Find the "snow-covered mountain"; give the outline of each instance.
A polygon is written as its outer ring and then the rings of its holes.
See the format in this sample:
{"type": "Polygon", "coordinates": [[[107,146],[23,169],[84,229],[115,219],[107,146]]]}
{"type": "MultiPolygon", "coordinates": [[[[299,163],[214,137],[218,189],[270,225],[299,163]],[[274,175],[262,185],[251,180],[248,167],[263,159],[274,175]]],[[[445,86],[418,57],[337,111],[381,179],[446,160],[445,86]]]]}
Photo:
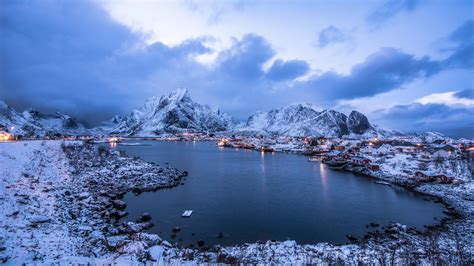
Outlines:
{"type": "Polygon", "coordinates": [[[67,115],[57,112],[53,114],[45,114],[33,109],[29,109],[21,113],[18,112],[0,100],[0,128],[2,128],[17,135],[32,136],[36,135],[40,136],[58,134],[83,134],[86,130],[84,126],[75,119],[67,115]]]}
{"type": "Polygon", "coordinates": [[[338,137],[342,136],[357,137],[390,136],[394,133],[381,129],[369,122],[366,116],[359,112],[353,110],[349,116],[337,111],[331,110],[318,111],[309,104],[298,104],[271,110],[267,112],[259,112],[249,117],[246,123],[235,125],[229,116],[219,111],[213,111],[209,106],[196,103],[191,98],[187,89],[179,88],[167,96],[153,97],[147,100],[143,106],[124,117],[116,116],[93,129],[87,129],[74,118],[60,113],[50,114],[44,114],[31,108],[20,114],[0,100],[0,129],[4,128],[9,131],[14,128],[13,133],[28,136],[38,135],[40,136],[56,134],[113,134],[125,136],[152,136],[169,133],[184,132],[222,132],[226,134],[252,134],[302,136],[329,136],[338,137]]]}
{"type": "Polygon", "coordinates": [[[352,111],[349,116],[337,111],[331,110],[318,111],[308,104],[298,104],[271,110],[267,112],[260,112],[250,116],[245,126],[236,130],[243,132],[247,131],[254,132],[259,132],[278,135],[301,136],[331,136],[338,137],[346,135],[358,136],[363,135],[371,136],[381,134],[377,128],[372,126],[366,117],[361,113],[356,111],[352,111]]]}
{"type": "Polygon", "coordinates": [[[228,130],[233,127],[233,123],[230,117],[218,111],[213,111],[209,106],[196,103],[191,98],[187,89],[179,88],[167,96],[157,97],[153,97],[147,100],[141,108],[133,111],[127,116],[123,118],[111,132],[113,134],[141,136],[150,136],[164,133],[185,132],[215,132],[228,130]]]}

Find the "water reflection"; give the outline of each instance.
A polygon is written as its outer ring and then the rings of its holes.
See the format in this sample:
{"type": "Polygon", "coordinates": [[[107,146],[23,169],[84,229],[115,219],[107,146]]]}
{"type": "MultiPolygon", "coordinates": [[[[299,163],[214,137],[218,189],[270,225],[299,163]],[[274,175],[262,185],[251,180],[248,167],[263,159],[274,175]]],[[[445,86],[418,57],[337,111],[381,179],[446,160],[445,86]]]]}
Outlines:
{"type": "Polygon", "coordinates": [[[329,184],[328,179],[328,171],[327,166],[322,163],[318,163],[319,165],[319,173],[321,181],[323,191],[324,199],[327,199],[328,193],[328,188],[329,184]]]}
{"type": "Polygon", "coordinates": [[[210,244],[232,245],[271,239],[280,240],[293,239],[302,244],[319,242],[342,243],[347,241],[346,234],[361,236],[366,232],[365,224],[372,222],[385,225],[392,221],[420,228],[425,224],[433,224],[433,218],[442,216],[442,205],[424,201],[410,192],[398,193],[391,187],[376,184],[370,179],[342,171],[332,170],[317,162],[308,162],[306,157],[277,153],[268,154],[252,151],[218,148],[212,143],[198,142],[194,145],[177,142],[157,142],[149,141],[150,146],[116,146],[120,150],[124,150],[131,156],[139,156],[144,159],[160,164],[170,162],[169,166],[188,171],[189,175],[184,185],[154,193],[143,193],[139,196],[126,195],[124,199],[128,205],[126,210],[130,215],[124,219],[132,221],[138,218],[145,212],[151,213],[156,226],[149,230],[167,240],[180,243],[186,246],[201,239],[210,244]],[[193,216],[188,219],[181,219],[182,212],[188,209],[194,210],[193,216]],[[182,229],[175,239],[171,238],[171,230],[177,226],[182,229]],[[222,240],[216,237],[219,231],[226,235],[222,240]]]}

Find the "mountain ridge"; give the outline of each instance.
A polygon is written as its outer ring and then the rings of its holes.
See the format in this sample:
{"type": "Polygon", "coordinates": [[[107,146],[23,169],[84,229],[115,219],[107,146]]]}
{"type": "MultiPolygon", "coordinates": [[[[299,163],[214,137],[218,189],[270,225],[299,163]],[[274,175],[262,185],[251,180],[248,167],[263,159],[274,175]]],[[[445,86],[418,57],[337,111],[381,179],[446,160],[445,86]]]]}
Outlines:
{"type": "Polygon", "coordinates": [[[9,127],[16,127],[18,133],[26,135],[69,134],[73,135],[89,133],[94,134],[129,136],[140,136],[144,137],[186,132],[195,133],[199,132],[212,133],[224,132],[228,134],[307,136],[316,136],[339,137],[345,136],[354,137],[387,136],[394,134],[392,131],[388,131],[371,124],[365,115],[355,110],[348,115],[334,110],[318,110],[310,104],[295,104],[266,111],[259,111],[249,116],[245,123],[236,124],[231,117],[219,110],[214,111],[208,106],[194,102],[188,90],[184,88],[179,88],[166,95],[149,97],[140,108],[131,111],[128,115],[121,117],[117,115],[93,129],[87,129],[75,119],[70,116],[57,112],[53,114],[44,114],[34,109],[28,109],[20,114],[0,100],[0,126],[9,127]]]}
{"type": "Polygon", "coordinates": [[[50,114],[43,113],[37,110],[30,108],[21,113],[18,112],[1,100],[0,101],[0,129],[3,128],[5,130],[17,135],[32,136],[42,136],[58,134],[77,135],[86,133],[86,128],[76,119],[68,115],[57,112],[50,114]]]}

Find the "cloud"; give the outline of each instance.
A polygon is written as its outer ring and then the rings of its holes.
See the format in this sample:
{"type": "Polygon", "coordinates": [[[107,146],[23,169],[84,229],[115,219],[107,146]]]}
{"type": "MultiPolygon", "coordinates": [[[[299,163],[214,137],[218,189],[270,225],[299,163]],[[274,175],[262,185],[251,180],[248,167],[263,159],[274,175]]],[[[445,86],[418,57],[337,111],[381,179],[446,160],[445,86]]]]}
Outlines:
{"type": "Polygon", "coordinates": [[[262,67],[264,63],[274,56],[275,53],[271,46],[263,37],[252,34],[246,34],[239,41],[235,40],[234,45],[230,48],[220,53],[216,60],[221,74],[233,76],[241,79],[254,80],[264,76],[264,72],[262,67]]]}
{"type": "Polygon", "coordinates": [[[440,66],[439,62],[434,61],[427,57],[418,58],[412,55],[393,48],[384,48],[367,57],[365,61],[352,67],[350,73],[346,75],[333,72],[326,72],[320,75],[314,76],[307,82],[301,85],[306,89],[329,100],[342,99],[350,99],[373,96],[382,93],[397,89],[402,85],[418,78],[428,77],[440,71],[440,66]]]}
{"type": "Polygon", "coordinates": [[[456,29],[449,35],[448,40],[453,46],[453,47],[447,50],[453,53],[443,62],[448,66],[455,68],[474,68],[474,20],[468,20],[456,29]]]}
{"type": "Polygon", "coordinates": [[[449,53],[445,59],[435,60],[427,56],[417,57],[394,48],[383,48],[367,57],[364,62],[354,65],[349,74],[341,74],[331,71],[312,76],[308,81],[299,84],[304,91],[316,96],[321,97],[328,101],[337,100],[347,100],[365,97],[369,97],[401,88],[405,84],[415,81],[417,79],[430,77],[442,71],[453,69],[472,69],[474,66],[474,38],[472,32],[474,22],[469,20],[457,28],[449,35],[448,39],[453,45],[448,51],[449,53]]]}
{"type": "Polygon", "coordinates": [[[309,69],[309,64],[305,61],[300,60],[296,60],[284,61],[280,59],[275,61],[267,72],[266,75],[268,79],[276,81],[288,80],[292,80],[307,73],[309,69]]]}
{"type": "Polygon", "coordinates": [[[460,99],[467,99],[474,100],[474,90],[472,89],[465,89],[460,91],[459,91],[454,94],[454,96],[460,99]]]}
{"type": "Polygon", "coordinates": [[[182,73],[190,74],[200,67],[191,59],[194,55],[209,52],[201,39],[188,40],[174,47],[170,47],[158,42],[148,46],[143,41],[141,35],[112,20],[106,12],[92,2],[84,1],[2,1],[0,11],[0,32],[1,36],[0,63],[2,74],[0,78],[0,97],[19,110],[33,106],[44,111],[62,111],[96,122],[129,109],[132,105],[142,101],[143,96],[152,92],[158,86],[151,83],[150,77],[159,71],[165,80],[164,72],[169,75],[168,80],[173,80],[173,76],[182,73]]]}
{"type": "Polygon", "coordinates": [[[349,33],[334,26],[329,26],[320,31],[319,35],[318,36],[318,47],[323,48],[332,44],[342,43],[348,41],[352,39],[351,35],[349,33]]]}
{"type": "Polygon", "coordinates": [[[472,94],[472,90],[466,89],[458,92],[452,91],[441,93],[434,93],[423,97],[415,101],[416,102],[424,104],[437,103],[449,105],[462,105],[474,107],[474,100],[472,94]]]}
{"type": "Polygon", "coordinates": [[[210,26],[218,23],[222,20],[223,16],[224,16],[231,12],[240,11],[246,7],[246,6],[251,4],[250,2],[241,0],[235,1],[220,1],[216,0],[208,1],[204,1],[186,0],[181,2],[187,8],[194,12],[200,12],[207,16],[207,22],[210,26]]]}
{"type": "Polygon", "coordinates": [[[402,12],[409,12],[415,10],[418,6],[420,2],[419,0],[387,0],[380,5],[375,8],[366,18],[367,22],[371,24],[371,26],[377,26],[385,22],[398,14],[402,12]]]}
{"type": "Polygon", "coordinates": [[[162,95],[179,86],[187,86],[197,101],[214,105],[241,119],[258,109],[266,109],[298,101],[331,104],[341,99],[353,99],[371,96],[397,89],[417,79],[429,77],[445,69],[462,68],[472,68],[472,63],[461,57],[473,42],[464,31],[466,26],[462,26],[447,38],[453,44],[444,60],[434,60],[428,57],[420,57],[392,48],[384,48],[367,57],[362,63],[353,66],[347,75],[330,71],[316,74],[303,81],[289,82],[309,72],[309,64],[302,60],[276,60],[265,73],[264,66],[277,55],[271,44],[264,37],[254,34],[247,34],[235,39],[230,47],[219,52],[214,63],[210,66],[201,65],[193,58],[215,52],[206,46],[207,38],[193,38],[172,47],[159,42],[149,45],[144,42],[142,33],[133,31],[111,19],[109,15],[94,2],[49,0],[51,1],[2,1],[0,11],[0,68],[0,98],[19,110],[32,107],[45,111],[61,111],[94,122],[106,119],[116,114],[125,114],[151,96],[162,95]]]}
{"type": "Polygon", "coordinates": [[[453,137],[461,137],[474,138],[474,115],[473,117],[474,107],[468,107],[450,106],[445,104],[433,103],[424,104],[418,103],[413,103],[408,105],[398,105],[386,110],[380,110],[374,112],[377,116],[376,120],[386,126],[406,132],[414,132],[437,131],[453,137]]]}

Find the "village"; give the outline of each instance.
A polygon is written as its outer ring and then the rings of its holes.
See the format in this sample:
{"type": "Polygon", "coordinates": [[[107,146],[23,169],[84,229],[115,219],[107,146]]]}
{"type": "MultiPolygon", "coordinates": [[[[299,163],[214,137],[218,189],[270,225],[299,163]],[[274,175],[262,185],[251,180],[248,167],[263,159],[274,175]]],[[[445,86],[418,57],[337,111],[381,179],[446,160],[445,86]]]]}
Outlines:
{"type": "MultiPolygon", "coordinates": [[[[473,171],[472,164],[474,149],[474,141],[467,139],[456,140],[439,134],[428,136],[405,135],[401,136],[362,138],[307,137],[247,135],[243,136],[232,134],[195,133],[183,132],[184,133],[166,134],[155,137],[128,137],[99,135],[67,135],[53,134],[40,137],[30,137],[26,139],[67,140],[79,140],[91,143],[109,143],[112,147],[123,140],[192,141],[211,141],[221,148],[248,149],[263,153],[281,152],[304,155],[309,157],[308,161],[325,163],[331,169],[350,171],[378,178],[383,177],[402,179],[409,183],[431,182],[444,183],[460,183],[472,179],[473,171]]],[[[4,128],[0,130],[0,141],[9,141],[25,139],[20,135],[13,135],[11,130],[4,128]]]]}
{"type": "Polygon", "coordinates": [[[424,182],[457,183],[472,179],[472,173],[470,168],[474,146],[474,142],[467,140],[455,140],[448,138],[429,139],[413,136],[401,136],[382,139],[376,137],[368,139],[335,138],[315,137],[237,137],[224,137],[217,140],[217,145],[220,147],[255,150],[261,152],[280,152],[300,154],[310,156],[309,161],[320,161],[332,169],[347,170],[375,177],[392,177],[403,178],[410,182],[424,182]]]}

